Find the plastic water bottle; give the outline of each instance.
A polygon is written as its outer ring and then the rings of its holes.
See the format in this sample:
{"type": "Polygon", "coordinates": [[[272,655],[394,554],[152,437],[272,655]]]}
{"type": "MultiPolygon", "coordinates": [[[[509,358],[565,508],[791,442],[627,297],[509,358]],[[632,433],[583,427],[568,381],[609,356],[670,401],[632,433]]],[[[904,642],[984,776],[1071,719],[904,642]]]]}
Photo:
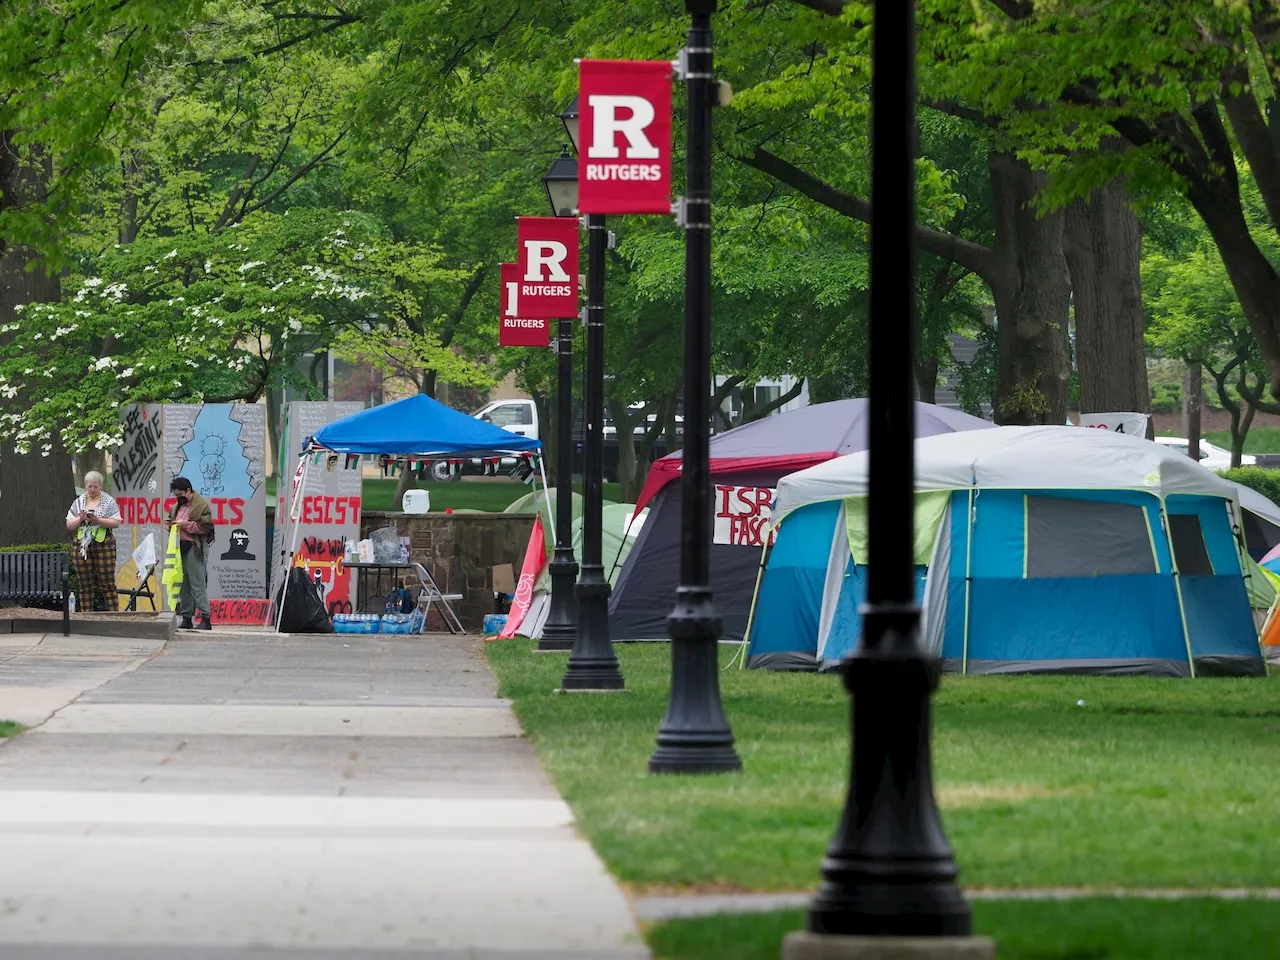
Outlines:
{"type": "Polygon", "coordinates": [[[72,591],[71,591],[68,598],[69,610],[77,613],[76,600],[76,594],[72,591]]]}

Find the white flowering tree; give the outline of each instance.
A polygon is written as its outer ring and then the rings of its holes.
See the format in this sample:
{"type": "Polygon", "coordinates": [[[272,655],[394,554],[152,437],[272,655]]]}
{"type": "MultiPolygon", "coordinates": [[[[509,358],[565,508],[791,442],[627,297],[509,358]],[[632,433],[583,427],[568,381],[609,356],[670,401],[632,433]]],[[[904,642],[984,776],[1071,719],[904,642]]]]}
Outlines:
{"type": "MultiPolygon", "coordinates": [[[[324,349],[340,340],[350,353],[367,337],[384,346],[390,338],[408,336],[408,319],[420,320],[424,289],[456,282],[455,272],[441,267],[439,254],[425,247],[391,241],[376,219],[364,214],[324,210],[293,210],[281,215],[262,215],[221,233],[145,239],[112,250],[96,262],[96,274],[67,284],[61,302],[26,305],[15,320],[0,328],[11,344],[0,359],[0,395],[14,401],[0,417],[0,435],[21,452],[48,449],[59,439],[67,450],[110,449],[120,441],[119,408],[130,402],[256,401],[267,389],[300,382],[295,363],[302,354],[324,349]]],[[[429,335],[403,348],[426,363],[439,348],[429,335]]],[[[466,374],[468,366],[452,353],[440,358],[456,376],[466,374]]]]}

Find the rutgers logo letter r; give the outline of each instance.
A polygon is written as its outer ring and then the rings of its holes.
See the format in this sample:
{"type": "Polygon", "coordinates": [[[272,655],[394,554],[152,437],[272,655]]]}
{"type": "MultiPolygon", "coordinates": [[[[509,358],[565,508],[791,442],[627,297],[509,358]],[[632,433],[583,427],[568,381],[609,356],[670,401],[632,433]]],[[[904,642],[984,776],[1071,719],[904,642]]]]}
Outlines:
{"type": "Polygon", "coordinates": [[[660,158],[660,150],[653,145],[643,131],[655,120],[655,109],[649,100],[638,96],[612,95],[590,95],[587,102],[593,113],[593,137],[587,154],[590,159],[618,159],[619,151],[615,144],[616,134],[621,133],[628,141],[627,160],[651,160],[660,158]],[[630,116],[620,120],[617,114],[619,109],[630,110],[630,116]]]}
{"type": "Polygon", "coordinates": [[[523,279],[528,282],[570,282],[570,277],[562,265],[569,253],[565,244],[555,241],[526,240],[527,264],[526,272],[523,279]],[[546,276],[543,275],[546,267],[546,276]]]}

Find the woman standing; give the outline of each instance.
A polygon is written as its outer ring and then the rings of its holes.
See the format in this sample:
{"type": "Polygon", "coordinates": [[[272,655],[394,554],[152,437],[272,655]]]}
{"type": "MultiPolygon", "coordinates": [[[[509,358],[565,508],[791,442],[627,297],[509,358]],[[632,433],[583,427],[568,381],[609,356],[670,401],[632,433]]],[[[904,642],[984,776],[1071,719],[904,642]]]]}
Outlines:
{"type": "Polygon", "coordinates": [[[115,499],[103,491],[104,478],[98,471],[89,471],[84,478],[85,493],[74,501],[66,517],[67,530],[74,533],[73,560],[80,592],[77,607],[82,611],[87,605],[94,611],[106,611],[118,606],[116,588],[116,564],[117,552],[113,531],[122,522],[120,512],[115,499]]]}

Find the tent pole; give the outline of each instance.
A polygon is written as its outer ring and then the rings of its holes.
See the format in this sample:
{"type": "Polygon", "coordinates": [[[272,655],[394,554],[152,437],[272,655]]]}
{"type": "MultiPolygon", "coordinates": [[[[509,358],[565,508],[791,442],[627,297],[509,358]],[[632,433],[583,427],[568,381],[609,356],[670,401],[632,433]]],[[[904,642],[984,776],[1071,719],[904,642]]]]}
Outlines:
{"type": "Polygon", "coordinates": [[[280,625],[287,596],[288,583],[293,565],[300,525],[296,516],[299,499],[305,495],[310,469],[310,453],[303,453],[302,476],[297,489],[292,495],[288,514],[290,527],[290,543],[283,574],[280,603],[276,612],[275,625],[276,634],[280,632],[280,625]]]}
{"type": "Polygon", "coordinates": [[[961,675],[967,674],[967,667],[969,644],[970,606],[971,583],[972,579],[971,569],[974,517],[974,506],[975,498],[974,489],[971,485],[969,493],[966,525],[967,529],[966,544],[964,625],[961,675]]]}

